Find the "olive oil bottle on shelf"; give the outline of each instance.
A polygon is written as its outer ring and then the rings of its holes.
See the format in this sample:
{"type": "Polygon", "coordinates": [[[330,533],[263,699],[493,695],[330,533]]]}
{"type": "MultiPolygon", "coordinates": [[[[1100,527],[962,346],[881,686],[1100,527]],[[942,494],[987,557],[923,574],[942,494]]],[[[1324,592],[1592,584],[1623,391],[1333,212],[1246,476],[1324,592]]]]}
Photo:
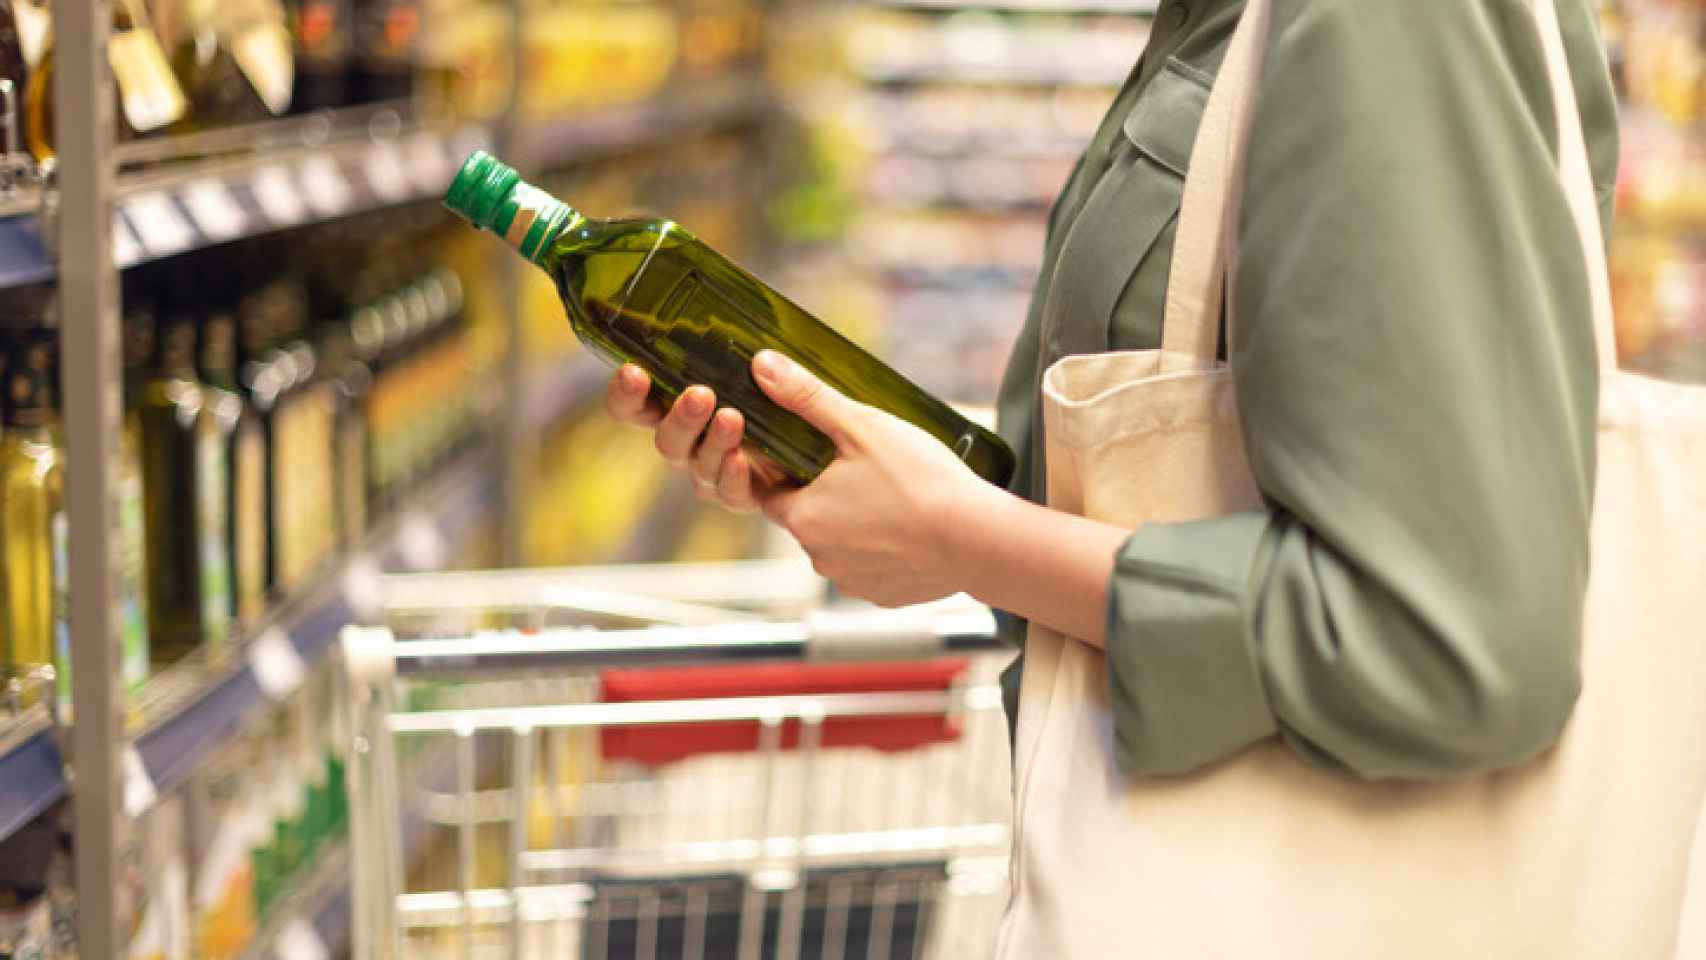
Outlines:
{"type": "Polygon", "coordinates": [[[353,15],[350,0],[293,0],[288,11],[296,56],[292,109],[298,113],[345,106],[350,102],[354,51],[352,39],[353,15]]]}
{"type": "Polygon", "coordinates": [[[975,472],[992,483],[1005,484],[1014,466],[1013,454],[999,437],[970,421],[670,221],[642,219],[591,220],[521,180],[515,171],[480,151],[468,158],[449,190],[445,205],[477,226],[497,234],[553,277],[576,335],[610,363],[634,362],[649,373],[659,400],[667,405],[694,383],[713,388],[720,403],[739,409],[745,417],[747,442],[796,482],[809,483],[835,456],[834,443],[802,419],[776,405],[757,387],[750,373],[750,361],[761,349],[774,349],[799,362],[837,390],[915,424],[955,451],[975,472]]]}
{"type": "Polygon", "coordinates": [[[416,53],[421,34],[422,11],[418,0],[358,0],[354,8],[354,36],[355,100],[365,103],[409,98],[413,91],[416,53]]]}
{"type": "Polygon", "coordinates": [[[363,409],[372,384],[372,374],[359,357],[348,319],[324,323],[320,336],[320,355],[333,388],[334,406],[332,437],[333,485],[337,538],[342,545],[354,546],[367,529],[367,459],[368,437],[363,409]]]}
{"type": "Polygon", "coordinates": [[[320,368],[319,357],[307,334],[308,297],[300,278],[285,275],[272,284],[268,302],[282,387],[272,416],[272,477],[269,488],[273,500],[275,589],[287,590],[304,581],[332,552],[336,528],[333,498],[332,438],[336,404],[335,387],[320,368]]]}
{"type": "MultiPolygon", "coordinates": [[[[142,0],[113,0],[112,32],[106,53],[114,75],[119,140],[164,129],[184,117],[189,105],[168,58],[152,28],[152,24],[142,0]]],[[[31,77],[26,90],[25,125],[28,146],[40,161],[54,157],[54,63],[53,36],[49,31],[39,66],[31,77]]]]}
{"type": "Polygon", "coordinates": [[[153,0],[154,21],[162,44],[169,54],[171,66],[190,103],[190,110],[173,128],[182,131],[261,121],[287,112],[293,91],[294,73],[290,34],[278,0],[153,0]]]}
{"type": "Polygon", "coordinates": [[[209,396],[197,378],[195,364],[196,329],[194,319],[176,315],[158,325],[154,346],[154,368],[138,399],[143,435],[151,645],[156,661],[176,661],[202,645],[213,656],[222,655],[231,630],[232,599],[226,495],[229,471],[219,418],[209,408],[209,396]]]}
{"type": "Polygon", "coordinates": [[[54,437],[50,378],[24,355],[42,347],[34,344],[8,358],[4,379],[3,431],[0,435],[0,532],[4,545],[4,585],[6,660],[12,674],[32,673],[61,664],[60,650],[67,647],[66,548],[68,529],[63,502],[64,472],[63,457],[54,437]]]}
{"type": "Polygon", "coordinates": [[[233,612],[238,627],[251,628],[265,615],[267,602],[266,455],[265,432],[257,414],[238,385],[236,367],[236,321],[231,313],[217,309],[204,317],[200,333],[200,371],[207,402],[223,436],[229,473],[224,493],[226,514],[229,520],[228,548],[232,575],[233,612]]]}

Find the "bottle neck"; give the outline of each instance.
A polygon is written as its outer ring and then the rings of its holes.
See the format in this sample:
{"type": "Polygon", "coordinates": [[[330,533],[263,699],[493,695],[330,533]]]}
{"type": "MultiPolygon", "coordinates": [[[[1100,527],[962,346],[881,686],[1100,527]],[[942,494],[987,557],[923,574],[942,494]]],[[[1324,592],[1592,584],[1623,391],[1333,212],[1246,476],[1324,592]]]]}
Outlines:
{"type": "Polygon", "coordinates": [[[584,219],[577,211],[548,194],[522,181],[516,184],[507,201],[505,213],[514,212],[505,221],[502,217],[492,225],[492,232],[501,237],[526,259],[543,268],[549,269],[553,262],[552,251],[556,241],[564,232],[584,219]]]}

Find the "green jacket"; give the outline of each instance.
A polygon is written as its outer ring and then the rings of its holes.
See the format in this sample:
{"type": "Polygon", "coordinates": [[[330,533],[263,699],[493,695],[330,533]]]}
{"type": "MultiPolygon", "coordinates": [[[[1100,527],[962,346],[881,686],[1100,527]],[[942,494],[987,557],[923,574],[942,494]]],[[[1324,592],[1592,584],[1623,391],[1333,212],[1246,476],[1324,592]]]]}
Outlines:
{"type": "MultiPolygon", "coordinates": [[[[1250,461],[1267,504],[1264,511],[1139,529],[1118,552],[1107,611],[1109,672],[1119,766],[1130,775],[1190,771],[1276,733],[1313,761],[1366,777],[1436,778],[1514,764],[1553,742],[1580,689],[1578,654],[1594,475],[1597,383],[1586,274],[1556,169],[1555,112],[1542,51],[1527,0],[1277,0],[1254,123],[1241,223],[1233,366],[1250,461]]],[[[1243,0],[1166,0],[1147,48],[1054,208],[1040,279],[1000,393],[1001,432],[1020,455],[1013,491],[1044,502],[1038,380],[1051,362],[1067,354],[1157,347],[1177,212],[1196,127],[1243,0]]],[[[1607,222],[1617,159],[1615,103],[1589,0],[1556,0],[1607,222]]],[[[1011,714],[1018,670],[1008,671],[1011,714]]]]}

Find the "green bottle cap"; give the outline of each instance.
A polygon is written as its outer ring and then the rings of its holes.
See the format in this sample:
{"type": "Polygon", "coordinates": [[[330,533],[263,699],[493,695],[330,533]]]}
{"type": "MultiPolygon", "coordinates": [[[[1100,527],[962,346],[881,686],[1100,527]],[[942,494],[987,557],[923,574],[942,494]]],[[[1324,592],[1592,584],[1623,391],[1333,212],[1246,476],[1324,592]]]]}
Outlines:
{"type": "Polygon", "coordinates": [[[525,183],[514,169],[482,151],[475,151],[464,163],[448,189],[444,201],[445,206],[474,225],[502,237],[530,260],[536,260],[574,215],[574,211],[551,196],[525,183]]]}

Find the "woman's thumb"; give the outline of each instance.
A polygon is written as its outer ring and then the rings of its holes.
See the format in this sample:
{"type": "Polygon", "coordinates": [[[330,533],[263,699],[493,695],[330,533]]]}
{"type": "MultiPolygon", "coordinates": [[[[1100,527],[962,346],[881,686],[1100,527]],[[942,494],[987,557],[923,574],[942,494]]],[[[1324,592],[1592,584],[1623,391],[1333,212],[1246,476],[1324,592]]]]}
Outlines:
{"type": "Polygon", "coordinates": [[[778,405],[800,417],[839,443],[846,435],[855,408],[852,402],[802,366],[773,350],[763,350],[755,356],[752,365],[753,375],[760,388],[778,405]]]}

